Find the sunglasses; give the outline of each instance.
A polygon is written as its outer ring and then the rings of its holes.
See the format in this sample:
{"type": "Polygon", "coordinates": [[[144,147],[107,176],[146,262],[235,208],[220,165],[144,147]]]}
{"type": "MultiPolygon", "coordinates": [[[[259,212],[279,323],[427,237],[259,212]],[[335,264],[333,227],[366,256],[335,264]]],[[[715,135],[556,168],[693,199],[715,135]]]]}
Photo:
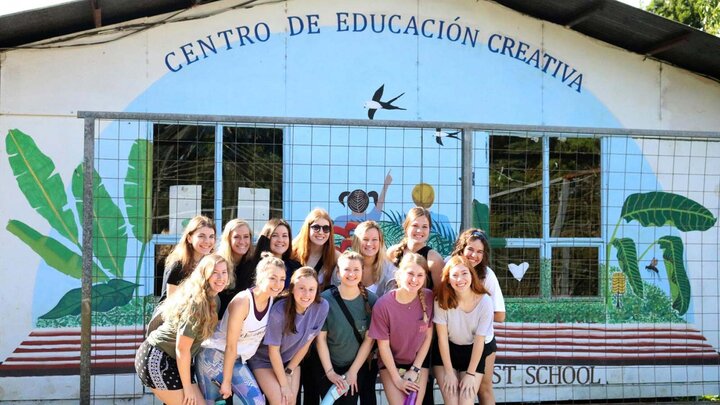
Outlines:
{"type": "Polygon", "coordinates": [[[331,227],[328,225],[322,225],[314,224],[310,226],[310,230],[311,229],[316,232],[320,232],[321,231],[325,233],[329,233],[331,231],[331,227]]]}
{"type": "Polygon", "coordinates": [[[471,233],[470,236],[471,237],[483,239],[487,239],[487,237],[485,233],[481,231],[476,230],[471,233]]]}

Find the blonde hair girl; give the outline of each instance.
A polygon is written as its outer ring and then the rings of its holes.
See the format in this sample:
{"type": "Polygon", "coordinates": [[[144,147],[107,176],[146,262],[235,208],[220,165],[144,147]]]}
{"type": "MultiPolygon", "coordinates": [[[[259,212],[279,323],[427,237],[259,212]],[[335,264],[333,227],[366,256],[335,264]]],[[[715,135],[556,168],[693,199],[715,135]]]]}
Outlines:
{"type": "Polygon", "coordinates": [[[373,310],[372,320],[369,336],[377,340],[380,357],[380,377],[390,405],[399,405],[403,403],[406,395],[413,391],[417,392],[416,404],[422,403],[426,388],[428,376],[428,364],[426,360],[432,340],[432,292],[425,288],[427,273],[426,261],[420,254],[405,254],[395,275],[398,288],[379,298],[373,310]]]}
{"type": "Polygon", "coordinates": [[[264,403],[262,394],[246,362],[254,355],[263,338],[269,318],[268,314],[273,303],[273,298],[283,291],[285,279],[285,271],[283,262],[269,253],[263,253],[262,258],[257,267],[257,283],[256,287],[242,291],[235,296],[230,303],[227,310],[213,335],[202,344],[202,349],[196,358],[200,387],[206,400],[211,404],[221,395],[226,398],[234,394],[242,399],[242,403],[264,403]],[[221,383],[219,388],[214,384],[213,380],[221,383]]]}
{"type": "Polygon", "coordinates": [[[218,249],[218,253],[225,258],[229,265],[229,279],[228,288],[219,294],[220,300],[220,306],[219,317],[222,317],[229,303],[236,294],[252,286],[255,270],[252,265],[253,248],[252,241],[253,236],[250,225],[245,221],[241,219],[233,219],[226,224],[222,233],[218,249]]]}
{"type": "Polygon", "coordinates": [[[359,224],[355,229],[352,239],[352,250],[361,254],[363,262],[363,267],[362,284],[371,291],[377,294],[378,297],[395,288],[396,284],[394,278],[396,267],[387,259],[385,246],[385,242],[382,230],[377,222],[373,221],[366,221],[359,224]]]}
{"type": "Polygon", "coordinates": [[[177,291],[165,301],[162,307],[163,324],[153,331],[138,349],[135,361],[136,371],[143,385],[149,387],[160,401],[169,404],[177,404],[203,401],[202,396],[195,381],[191,363],[192,359],[199,351],[201,342],[211,335],[217,323],[216,295],[226,287],[228,278],[226,261],[220,255],[212,254],[204,257],[186,280],[182,282],[177,291]]]}

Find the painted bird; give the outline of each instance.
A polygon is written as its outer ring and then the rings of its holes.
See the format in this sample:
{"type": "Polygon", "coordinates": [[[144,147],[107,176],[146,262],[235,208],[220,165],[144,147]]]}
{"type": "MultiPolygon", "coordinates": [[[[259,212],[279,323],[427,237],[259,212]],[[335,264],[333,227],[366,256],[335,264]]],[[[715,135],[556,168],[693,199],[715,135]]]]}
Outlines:
{"type": "Polygon", "coordinates": [[[645,269],[653,272],[659,275],[659,271],[657,267],[658,261],[656,258],[653,258],[650,263],[650,264],[645,267],[645,269]]]}
{"type": "Polygon", "coordinates": [[[436,141],[439,145],[444,146],[442,139],[443,138],[451,138],[455,139],[460,140],[460,137],[457,135],[461,132],[460,131],[450,132],[443,132],[441,128],[436,128],[435,137],[436,141]]]}
{"type": "Polygon", "coordinates": [[[369,119],[373,119],[376,111],[379,109],[394,110],[392,109],[403,110],[407,109],[399,107],[391,104],[403,95],[405,94],[402,93],[396,97],[391,99],[387,101],[380,101],[384,90],[384,83],[376,91],[373,96],[371,101],[366,101],[363,107],[368,109],[368,115],[369,119]]]}

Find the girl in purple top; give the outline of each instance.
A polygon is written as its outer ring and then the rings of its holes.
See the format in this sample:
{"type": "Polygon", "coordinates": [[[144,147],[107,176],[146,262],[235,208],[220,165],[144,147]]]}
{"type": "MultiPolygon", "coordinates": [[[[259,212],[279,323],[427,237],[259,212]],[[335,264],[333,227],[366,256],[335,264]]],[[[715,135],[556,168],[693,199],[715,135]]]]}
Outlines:
{"type": "Polygon", "coordinates": [[[427,273],[427,261],[421,256],[413,252],[404,255],[395,274],[398,288],[379,298],[373,310],[372,321],[368,336],[377,340],[380,357],[380,377],[390,405],[402,405],[405,397],[413,391],[417,392],[416,405],[422,404],[428,377],[428,366],[426,359],[432,340],[433,296],[431,291],[425,288],[427,273]]]}
{"type": "Polygon", "coordinates": [[[285,299],[276,303],[271,309],[263,343],[249,362],[255,376],[270,405],[294,405],[299,387],[301,371],[299,365],[315,337],[319,334],[327,316],[329,307],[328,303],[319,296],[316,270],[309,267],[301,267],[292,274],[289,289],[289,293],[285,299]]]}

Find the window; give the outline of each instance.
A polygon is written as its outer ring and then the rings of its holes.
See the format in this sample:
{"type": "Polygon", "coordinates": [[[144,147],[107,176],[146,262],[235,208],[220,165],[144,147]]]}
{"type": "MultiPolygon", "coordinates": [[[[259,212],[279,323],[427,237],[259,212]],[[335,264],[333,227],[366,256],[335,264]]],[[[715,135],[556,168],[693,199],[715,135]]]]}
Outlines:
{"type": "Polygon", "coordinates": [[[601,241],[601,181],[600,170],[601,144],[599,138],[577,134],[547,133],[519,133],[498,131],[489,133],[489,142],[490,236],[503,239],[503,248],[493,249],[490,266],[495,270],[506,297],[600,297],[599,260],[601,241]]]}

